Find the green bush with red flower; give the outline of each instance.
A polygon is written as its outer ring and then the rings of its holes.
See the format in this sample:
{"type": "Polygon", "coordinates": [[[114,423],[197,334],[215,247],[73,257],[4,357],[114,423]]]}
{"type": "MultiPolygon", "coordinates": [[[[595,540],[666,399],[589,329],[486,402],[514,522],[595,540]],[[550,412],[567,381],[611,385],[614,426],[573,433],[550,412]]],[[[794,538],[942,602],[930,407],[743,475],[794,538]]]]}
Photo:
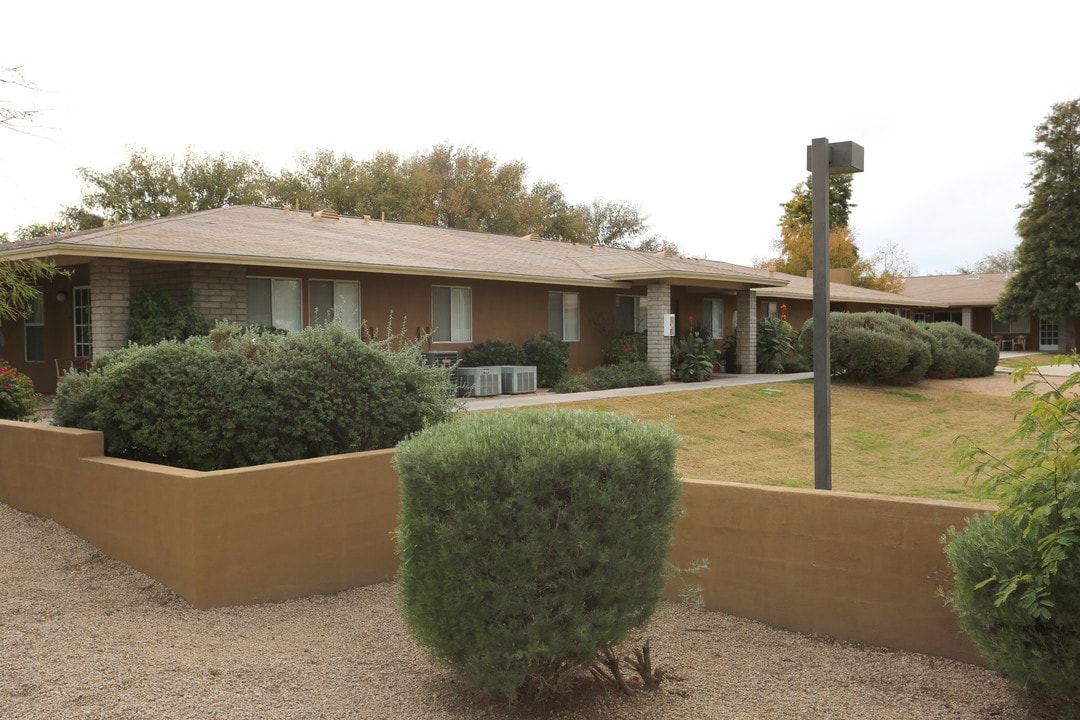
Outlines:
{"type": "Polygon", "coordinates": [[[0,419],[21,421],[31,419],[35,414],[39,405],[39,399],[34,390],[32,381],[25,375],[19,372],[5,362],[0,358],[0,419]]]}

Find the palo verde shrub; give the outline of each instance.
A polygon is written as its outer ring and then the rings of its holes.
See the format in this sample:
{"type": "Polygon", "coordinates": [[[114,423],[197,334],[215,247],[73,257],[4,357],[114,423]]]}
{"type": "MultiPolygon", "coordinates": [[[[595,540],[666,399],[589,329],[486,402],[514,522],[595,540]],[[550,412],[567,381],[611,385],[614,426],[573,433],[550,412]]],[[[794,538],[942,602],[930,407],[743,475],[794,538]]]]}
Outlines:
{"type": "Polygon", "coordinates": [[[523,347],[526,357],[525,365],[535,366],[537,370],[537,386],[545,388],[552,388],[555,384],[569,369],[570,347],[568,343],[556,339],[551,331],[545,331],[525,341],[523,347]]]}
{"type": "Polygon", "coordinates": [[[1000,354],[997,344],[953,322],[918,323],[929,335],[931,344],[932,361],[926,376],[937,378],[965,378],[989,376],[994,373],[1000,354]]]}
{"type": "Polygon", "coordinates": [[[33,384],[29,377],[21,373],[0,359],[0,419],[22,421],[31,419],[37,411],[39,404],[39,396],[34,392],[33,384]]]}
{"type": "Polygon", "coordinates": [[[611,413],[557,410],[471,414],[455,422],[429,428],[400,444],[394,460],[400,478],[402,509],[396,543],[401,557],[400,590],[406,617],[414,635],[435,659],[462,674],[472,686],[506,697],[549,691],[564,684],[600,652],[646,622],[660,601],[680,485],[674,469],[677,438],[672,430],[611,413]]]}
{"type": "Polygon", "coordinates": [[[522,366],[527,365],[525,351],[521,346],[501,339],[494,339],[481,342],[463,350],[459,366],[464,367],[507,366],[522,366]]]}
{"type": "Polygon", "coordinates": [[[150,346],[131,346],[99,357],[88,375],[69,375],[58,388],[54,419],[57,424],[103,431],[109,455],[200,470],[238,467],[389,447],[428,424],[449,420],[457,406],[447,370],[422,364],[419,343],[392,346],[391,341],[367,344],[333,323],[282,336],[220,325],[208,336],[150,346]]]}
{"type": "Polygon", "coordinates": [[[566,373],[555,385],[553,389],[558,393],[569,393],[631,387],[663,385],[664,379],[660,372],[646,362],[632,361],[624,361],[617,364],[606,365],[595,367],[583,373],[566,373]]]}
{"type": "Polygon", "coordinates": [[[944,541],[956,582],[946,598],[976,646],[1016,686],[1072,714],[1061,716],[1080,717],[1080,469],[1080,395],[1076,392],[1080,373],[1075,373],[1057,387],[1036,396],[1034,382],[1017,393],[1033,402],[1010,441],[1019,445],[1010,452],[988,451],[973,443],[957,453],[962,467],[971,469],[982,493],[1000,499],[1000,511],[974,519],[962,532],[951,529],[944,541]]]}
{"type": "MultiPolygon", "coordinates": [[[[884,383],[906,385],[914,384],[924,377],[931,362],[931,343],[929,333],[910,320],[887,313],[874,312],[856,313],[832,312],[830,318],[831,374],[864,383],[884,383]]],[[[809,321],[803,328],[803,342],[813,346],[813,325],[809,321]]]]}

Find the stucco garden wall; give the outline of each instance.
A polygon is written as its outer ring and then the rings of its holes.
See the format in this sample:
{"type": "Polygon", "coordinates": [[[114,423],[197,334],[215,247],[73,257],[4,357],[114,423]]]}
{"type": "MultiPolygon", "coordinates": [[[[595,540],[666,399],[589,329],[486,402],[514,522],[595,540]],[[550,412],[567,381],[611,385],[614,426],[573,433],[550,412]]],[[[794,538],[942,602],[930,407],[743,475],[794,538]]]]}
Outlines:
{"type": "MultiPolygon", "coordinates": [[[[375,583],[392,576],[398,567],[392,535],[399,511],[398,487],[390,450],[204,473],[103,457],[100,433],[0,420],[0,500],[14,508],[56,520],[113,557],[164,583],[198,608],[276,601],[375,583]]],[[[987,508],[976,505],[688,480],[682,502],[688,511],[677,525],[672,561],[683,567],[698,558],[709,558],[711,571],[690,581],[701,584],[706,607],[786,628],[861,643],[927,653],[974,663],[982,662],[935,591],[950,577],[938,539],[949,525],[962,526],[965,518],[987,508]]],[[[668,587],[675,595],[678,580],[668,587]]]]}

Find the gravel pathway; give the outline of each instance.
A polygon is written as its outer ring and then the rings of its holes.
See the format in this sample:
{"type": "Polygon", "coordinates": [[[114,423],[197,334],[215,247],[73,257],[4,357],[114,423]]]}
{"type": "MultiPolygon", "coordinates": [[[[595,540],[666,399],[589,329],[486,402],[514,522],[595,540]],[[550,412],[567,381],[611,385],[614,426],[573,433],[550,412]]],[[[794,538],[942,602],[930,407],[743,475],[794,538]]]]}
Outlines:
{"type": "Polygon", "coordinates": [[[783,631],[726,615],[665,603],[647,630],[656,662],[670,677],[659,692],[617,698],[589,683],[558,707],[542,710],[489,703],[467,691],[447,672],[433,667],[410,638],[397,610],[394,585],[388,584],[277,604],[198,611],[150,578],[109,558],[53,522],[0,506],[0,718],[83,719],[377,719],[561,719],[887,718],[1024,719],[1026,702],[993,672],[968,665],[915,654],[849,645],[783,631]]]}

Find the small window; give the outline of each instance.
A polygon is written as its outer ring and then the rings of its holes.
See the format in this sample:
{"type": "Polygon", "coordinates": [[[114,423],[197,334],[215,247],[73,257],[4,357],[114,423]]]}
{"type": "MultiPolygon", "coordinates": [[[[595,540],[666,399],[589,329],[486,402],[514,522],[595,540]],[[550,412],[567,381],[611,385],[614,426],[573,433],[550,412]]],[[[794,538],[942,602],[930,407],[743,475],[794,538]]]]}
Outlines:
{"type": "Polygon", "coordinates": [[[248,323],[273,327],[289,331],[298,331],[302,329],[301,281],[297,279],[271,278],[248,278],[248,323]]]}
{"type": "Polygon", "coordinates": [[[309,325],[327,324],[332,321],[338,321],[346,332],[359,334],[361,322],[360,315],[360,284],[356,282],[328,281],[323,280],[310,280],[308,284],[309,304],[309,325]]]}
{"type": "Polygon", "coordinates": [[[913,321],[918,322],[926,322],[927,314],[924,312],[915,312],[912,317],[913,321]]]}
{"type": "Polygon", "coordinates": [[[779,303],[772,301],[761,302],[760,315],[761,318],[778,318],[780,313],[779,308],[779,303]]]}
{"type": "Polygon", "coordinates": [[[1006,323],[999,320],[995,317],[992,318],[992,325],[991,329],[993,334],[1028,334],[1031,330],[1031,318],[1028,316],[1010,323],[1006,323]]]}
{"type": "Polygon", "coordinates": [[[74,355],[78,357],[90,357],[92,353],[92,327],[91,304],[91,291],[89,286],[77,286],[73,290],[74,328],[74,355]]]}
{"type": "Polygon", "coordinates": [[[956,310],[950,311],[935,311],[933,315],[933,322],[952,322],[959,325],[962,325],[962,311],[956,310]]]}
{"type": "Polygon", "coordinates": [[[723,301],[718,299],[706,299],[704,302],[703,314],[702,318],[704,328],[712,339],[720,339],[724,338],[723,310],[723,301]]]}
{"type": "Polygon", "coordinates": [[[471,288],[465,287],[433,286],[432,291],[432,314],[434,329],[433,342],[472,343],[472,309],[471,288]]]}
{"type": "Polygon", "coordinates": [[[580,341],[579,320],[579,298],[577,293],[550,292],[548,312],[549,318],[549,328],[556,338],[565,342],[580,341]]]}
{"type": "Polygon", "coordinates": [[[616,329],[624,333],[642,333],[647,331],[647,297],[641,296],[630,296],[618,295],[616,299],[616,329]]]}
{"type": "Polygon", "coordinates": [[[45,336],[44,301],[40,288],[30,303],[30,311],[24,322],[25,338],[25,357],[27,362],[45,362],[45,336]]]}

